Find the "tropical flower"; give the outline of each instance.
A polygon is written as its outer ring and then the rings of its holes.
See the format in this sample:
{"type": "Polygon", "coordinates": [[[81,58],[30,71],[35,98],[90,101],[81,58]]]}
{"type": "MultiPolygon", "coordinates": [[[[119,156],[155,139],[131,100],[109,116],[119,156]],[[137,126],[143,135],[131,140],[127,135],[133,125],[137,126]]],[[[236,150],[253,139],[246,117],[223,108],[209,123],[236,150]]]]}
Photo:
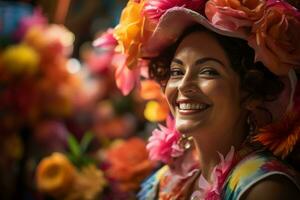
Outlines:
{"type": "Polygon", "coordinates": [[[116,82],[117,87],[120,89],[123,95],[128,95],[130,92],[134,87],[134,86],[139,84],[140,76],[140,68],[138,67],[133,69],[129,69],[126,65],[125,63],[126,61],[126,55],[120,54],[118,54],[114,56],[113,61],[112,61],[114,66],[116,66],[115,76],[116,82]]]}
{"type": "Polygon", "coordinates": [[[2,59],[3,67],[5,67],[6,71],[14,75],[34,75],[38,70],[40,59],[39,55],[36,50],[29,46],[25,44],[20,44],[18,45],[13,45],[9,47],[4,51],[2,55],[2,59]]]}
{"type": "Polygon", "coordinates": [[[115,48],[117,46],[118,42],[113,35],[114,31],[114,29],[110,28],[108,30],[101,34],[101,36],[96,39],[93,43],[93,46],[100,48],[108,49],[113,48],[115,48]]]}
{"type": "Polygon", "coordinates": [[[149,19],[156,23],[157,23],[161,16],[169,9],[175,7],[183,7],[196,11],[201,11],[205,4],[206,0],[159,0],[153,0],[149,1],[145,4],[144,13],[149,19]]]}
{"type": "Polygon", "coordinates": [[[145,177],[147,177],[154,167],[154,164],[148,158],[148,153],[146,149],[146,144],[142,139],[136,138],[132,138],[122,142],[116,145],[111,147],[106,153],[106,157],[108,162],[110,163],[110,167],[108,168],[107,173],[108,177],[112,178],[120,183],[120,188],[124,191],[130,191],[138,189],[141,182],[145,177]]]}
{"type": "Polygon", "coordinates": [[[262,17],[266,4],[266,0],[248,0],[244,1],[240,0],[209,0],[206,4],[205,13],[208,18],[214,26],[220,29],[231,31],[241,31],[246,28],[251,29],[251,27],[254,22],[262,17]]]}
{"type": "Polygon", "coordinates": [[[257,141],[264,145],[267,149],[271,150],[274,154],[283,158],[285,158],[293,149],[298,142],[300,138],[300,114],[297,110],[296,112],[290,112],[285,115],[281,120],[275,123],[268,125],[267,126],[260,129],[259,134],[258,134],[254,137],[254,141],[257,141]]]}
{"type": "Polygon", "coordinates": [[[175,129],[175,120],[170,117],[167,120],[167,127],[160,125],[159,126],[160,129],[156,129],[152,132],[152,136],[149,139],[147,146],[148,152],[149,150],[149,156],[151,160],[157,161],[161,161],[165,163],[169,163],[172,157],[172,153],[177,152],[174,154],[178,155],[178,149],[177,147],[173,145],[175,144],[179,141],[180,137],[180,133],[175,129]],[[174,151],[172,147],[176,147],[174,149],[174,151]]]}
{"type": "Polygon", "coordinates": [[[53,153],[52,155],[43,159],[39,164],[37,168],[36,173],[37,187],[42,191],[46,193],[50,194],[54,196],[60,196],[64,195],[71,189],[74,182],[76,178],[77,174],[75,167],[68,159],[64,154],[58,153],[53,153]]]}
{"type": "Polygon", "coordinates": [[[201,190],[197,190],[192,194],[192,198],[208,200],[221,200],[221,194],[223,185],[226,179],[228,174],[234,163],[234,147],[231,147],[231,149],[228,153],[224,159],[223,155],[219,153],[220,161],[218,165],[214,167],[213,171],[210,177],[212,183],[210,183],[205,179],[203,175],[201,175],[199,179],[198,186],[201,190]]]}
{"type": "Polygon", "coordinates": [[[264,15],[262,19],[255,23],[252,28],[252,36],[248,40],[250,46],[255,49],[256,57],[256,61],[262,61],[269,70],[278,75],[286,75],[292,67],[299,68],[300,66],[300,42],[299,38],[300,32],[300,13],[293,7],[287,3],[282,1],[278,1],[272,0],[268,4],[264,15]]]}
{"type": "Polygon", "coordinates": [[[152,32],[154,27],[148,22],[145,17],[141,15],[145,2],[145,0],[138,1],[130,0],[127,5],[123,10],[121,17],[120,22],[115,28],[114,36],[117,40],[119,45],[117,49],[120,49],[121,53],[126,55],[125,65],[130,69],[136,67],[138,63],[138,59],[141,55],[141,51],[142,43],[149,37],[152,32]]]}

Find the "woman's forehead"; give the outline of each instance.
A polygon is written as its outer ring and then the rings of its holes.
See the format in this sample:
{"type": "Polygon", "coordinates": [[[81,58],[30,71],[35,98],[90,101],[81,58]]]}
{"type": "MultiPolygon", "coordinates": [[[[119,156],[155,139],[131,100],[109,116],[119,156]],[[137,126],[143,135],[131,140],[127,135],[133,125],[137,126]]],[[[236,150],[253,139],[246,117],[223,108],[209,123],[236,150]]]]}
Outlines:
{"type": "Polygon", "coordinates": [[[219,43],[215,37],[210,33],[206,31],[196,31],[189,34],[185,37],[182,40],[179,44],[175,52],[174,58],[188,60],[192,61],[194,59],[198,59],[204,57],[209,57],[214,58],[229,66],[230,61],[224,49],[219,43]]]}

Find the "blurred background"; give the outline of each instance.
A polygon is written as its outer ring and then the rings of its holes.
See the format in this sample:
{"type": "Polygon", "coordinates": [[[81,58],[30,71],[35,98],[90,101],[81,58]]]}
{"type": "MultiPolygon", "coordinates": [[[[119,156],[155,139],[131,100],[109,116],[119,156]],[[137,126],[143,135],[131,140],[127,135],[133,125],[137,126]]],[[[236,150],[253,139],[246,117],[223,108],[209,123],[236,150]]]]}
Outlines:
{"type": "Polygon", "coordinates": [[[107,29],[115,27],[118,23],[122,8],[126,5],[127,0],[40,0],[0,1],[0,191],[0,200],[39,200],[64,199],[73,200],[110,200],[135,199],[141,182],[160,165],[149,160],[146,145],[147,139],[158,122],[163,122],[168,114],[168,109],[161,96],[159,86],[151,80],[143,80],[139,87],[126,96],[122,95],[115,85],[115,73],[113,48],[94,47],[92,42],[101,36],[105,36],[107,29]]]}

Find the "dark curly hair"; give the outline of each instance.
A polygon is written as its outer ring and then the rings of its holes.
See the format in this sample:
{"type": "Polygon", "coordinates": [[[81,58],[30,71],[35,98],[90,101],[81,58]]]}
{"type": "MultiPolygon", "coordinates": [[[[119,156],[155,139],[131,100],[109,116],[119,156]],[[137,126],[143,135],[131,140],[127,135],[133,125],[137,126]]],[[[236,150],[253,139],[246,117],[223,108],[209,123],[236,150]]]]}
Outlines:
{"type": "Polygon", "coordinates": [[[158,81],[163,88],[165,87],[170,75],[170,65],[173,58],[176,50],[180,42],[188,35],[194,32],[199,31],[206,31],[212,34],[216,38],[219,43],[224,49],[231,63],[231,66],[235,72],[239,75],[241,82],[241,89],[247,92],[247,96],[246,99],[250,98],[259,99],[263,101],[271,101],[275,100],[282,91],[284,86],[278,77],[272,73],[260,62],[254,62],[254,58],[255,54],[254,50],[247,44],[247,41],[241,39],[229,37],[217,34],[199,25],[195,25],[186,29],[183,33],[175,43],[168,47],[157,57],[150,59],[149,71],[150,77],[158,81]]]}

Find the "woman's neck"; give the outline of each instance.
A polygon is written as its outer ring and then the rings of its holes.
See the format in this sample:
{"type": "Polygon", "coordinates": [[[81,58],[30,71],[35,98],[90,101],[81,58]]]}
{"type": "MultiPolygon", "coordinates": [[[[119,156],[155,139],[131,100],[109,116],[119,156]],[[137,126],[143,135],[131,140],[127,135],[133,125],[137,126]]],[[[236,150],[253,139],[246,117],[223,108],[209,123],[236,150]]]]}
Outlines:
{"type": "Polygon", "coordinates": [[[246,133],[245,126],[240,126],[242,127],[237,127],[233,130],[227,130],[226,133],[222,134],[223,137],[212,137],[216,135],[220,136],[220,133],[216,134],[211,133],[204,135],[203,133],[196,136],[198,137],[194,137],[197,151],[198,151],[202,174],[210,183],[210,176],[212,172],[214,167],[220,162],[220,158],[218,152],[224,156],[230,151],[231,145],[236,149],[240,148],[244,141],[246,137],[246,133]]]}

